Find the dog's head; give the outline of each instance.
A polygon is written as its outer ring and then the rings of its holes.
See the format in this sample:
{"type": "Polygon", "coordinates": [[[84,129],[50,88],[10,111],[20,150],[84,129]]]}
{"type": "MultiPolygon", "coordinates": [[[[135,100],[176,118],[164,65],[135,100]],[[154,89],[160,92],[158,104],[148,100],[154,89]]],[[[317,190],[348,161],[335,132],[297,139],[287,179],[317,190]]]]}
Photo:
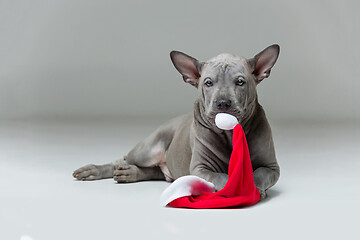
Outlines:
{"type": "Polygon", "coordinates": [[[201,62],[192,57],[177,51],[173,51],[169,54],[176,69],[180,72],[183,77],[184,81],[198,88],[199,92],[199,97],[204,106],[206,116],[210,122],[214,122],[215,114],[222,112],[228,113],[234,115],[240,122],[251,115],[257,103],[257,95],[256,86],[265,78],[269,77],[271,69],[274,65],[278,57],[280,49],[278,45],[271,45],[251,59],[246,58],[229,54],[221,54],[205,62],[201,62]]]}

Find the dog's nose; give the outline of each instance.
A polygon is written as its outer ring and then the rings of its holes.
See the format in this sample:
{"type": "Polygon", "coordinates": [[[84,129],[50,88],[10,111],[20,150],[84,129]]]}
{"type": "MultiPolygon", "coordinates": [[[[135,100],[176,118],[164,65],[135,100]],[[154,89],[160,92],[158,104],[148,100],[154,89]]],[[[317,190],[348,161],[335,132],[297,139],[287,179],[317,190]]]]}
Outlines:
{"type": "Polygon", "coordinates": [[[227,99],[220,99],[216,101],[216,105],[219,111],[220,110],[228,110],[231,106],[231,100],[227,99]]]}

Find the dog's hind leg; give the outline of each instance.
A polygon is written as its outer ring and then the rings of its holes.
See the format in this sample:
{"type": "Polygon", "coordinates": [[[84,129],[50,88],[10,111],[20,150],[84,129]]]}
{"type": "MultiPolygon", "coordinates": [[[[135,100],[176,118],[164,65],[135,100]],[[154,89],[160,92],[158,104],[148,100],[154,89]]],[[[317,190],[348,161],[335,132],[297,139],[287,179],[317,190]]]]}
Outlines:
{"type": "Polygon", "coordinates": [[[111,163],[103,165],[99,165],[89,164],[74,171],[73,176],[79,180],[96,180],[108,178],[114,178],[114,180],[120,183],[136,182],[146,180],[164,180],[171,181],[172,179],[166,165],[166,160],[165,158],[166,152],[171,142],[178,125],[179,117],[159,127],[156,131],[139,143],[123,158],[111,163]]]}
{"type": "Polygon", "coordinates": [[[74,171],[73,177],[79,180],[86,181],[112,178],[119,183],[125,183],[149,180],[169,180],[168,176],[164,175],[162,169],[166,168],[165,155],[166,150],[162,140],[156,140],[156,137],[151,136],[148,138],[141,142],[123,158],[109,164],[99,165],[90,164],[82,167],[74,171]],[[153,146],[151,139],[158,142],[153,146]]]}
{"type": "Polygon", "coordinates": [[[141,181],[148,180],[164,180],[166,179],[160,167],[159,166],[147,167],[139,167],[133,164],[129,164],[122,159],[113,163],[101,165],[97,165],[91,164],[84,166],[74,171],[73,177],[79,180],[86,181],[99,180],[101,179],[112,178],[119,183],[125,183],[141,181]]]}
{"type": "Polygon", "coordinates": [[[101,165],[97,165],[91,164],[84,166],[74,171],[73,176],[75,178],[79,180],[87,181],[94,180],[104,179],[113,177],[114,170],[114,166],[111,162],[110,164],[101,165]]]}
{"type": "Polygon", "coordinates": [[[141,181],[150,180],[165,180],[165,177],[160,168],[156,166],[152,167],[139,167],[135,165],[122,165],[117,167],[117,168],[114,172],[114,180],[119,183],[128,183],[141,181]]]}
{"type": "Polygon", "coordinates": [[[172,179],[166,165],[166,152],[173,138],[175,130],[174,125],[170,122],[162,126],[148,137],[139,143],[125,156],[123,160],[120,160],[114,163],[115,167],[114,176],[114,180],[120,183],[124,183],[148,180],[163,180],[172,181],[172,179]]]}

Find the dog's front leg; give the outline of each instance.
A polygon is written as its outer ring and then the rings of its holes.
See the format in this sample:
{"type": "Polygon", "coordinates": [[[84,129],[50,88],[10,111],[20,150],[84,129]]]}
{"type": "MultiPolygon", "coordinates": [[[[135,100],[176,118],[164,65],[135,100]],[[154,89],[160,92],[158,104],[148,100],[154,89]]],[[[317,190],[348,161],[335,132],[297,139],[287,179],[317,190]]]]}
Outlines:
{"type": "Polygon", "coordinates": [[[254,181],[255,185],[258,189],[261,195],[261,199],[264,199],[266,196],[266,190],[274,185],[277,181],[280,175],[279,170],[274,170],[270,168],[266,167],[260,167],[256,169],[253,174],[254,176],[254,181]]]}
{"type": "Polygon", "coordinates": [[[216,192],[224,188],[228,179],[228,175],[224,173],[217,173],[212,171],[205,168],[207,166],[199,166],[199,167],[194,169],[191,171],[190,172],[191,175],[194,175],[202,178],[214,184],[216,192]]]}
{"type": "Polygon", "coordinates": [[[190,165],[190,174],[193,175],[200,177],[214,184],[215,186],[215,190],[218,191],[224,188],[225,185],[228,180],[228,174],[217,171],[212,167],[208,159],[201,157],[201,155],[197,153],[193,153],[190,165]]]}

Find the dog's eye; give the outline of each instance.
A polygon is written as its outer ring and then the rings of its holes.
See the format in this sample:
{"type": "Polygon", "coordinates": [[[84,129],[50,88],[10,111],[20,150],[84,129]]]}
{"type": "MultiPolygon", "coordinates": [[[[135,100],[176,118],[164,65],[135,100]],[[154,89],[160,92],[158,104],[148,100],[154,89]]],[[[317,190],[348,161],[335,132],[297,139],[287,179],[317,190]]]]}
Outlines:
{"type": "Polygon", "coordinates": [[[238,78],[236,82],[237,85],[242,86],[243,86],[245,82],[244,82],[242,78],[238,78]]]}
{"type": "Polygon", "coordinates": [[[210,78],[206,78],[208,79],[205,79],[205,84],[208,88],[209,87],[213,86],[213,83],[211,79],[210,78]]]}

